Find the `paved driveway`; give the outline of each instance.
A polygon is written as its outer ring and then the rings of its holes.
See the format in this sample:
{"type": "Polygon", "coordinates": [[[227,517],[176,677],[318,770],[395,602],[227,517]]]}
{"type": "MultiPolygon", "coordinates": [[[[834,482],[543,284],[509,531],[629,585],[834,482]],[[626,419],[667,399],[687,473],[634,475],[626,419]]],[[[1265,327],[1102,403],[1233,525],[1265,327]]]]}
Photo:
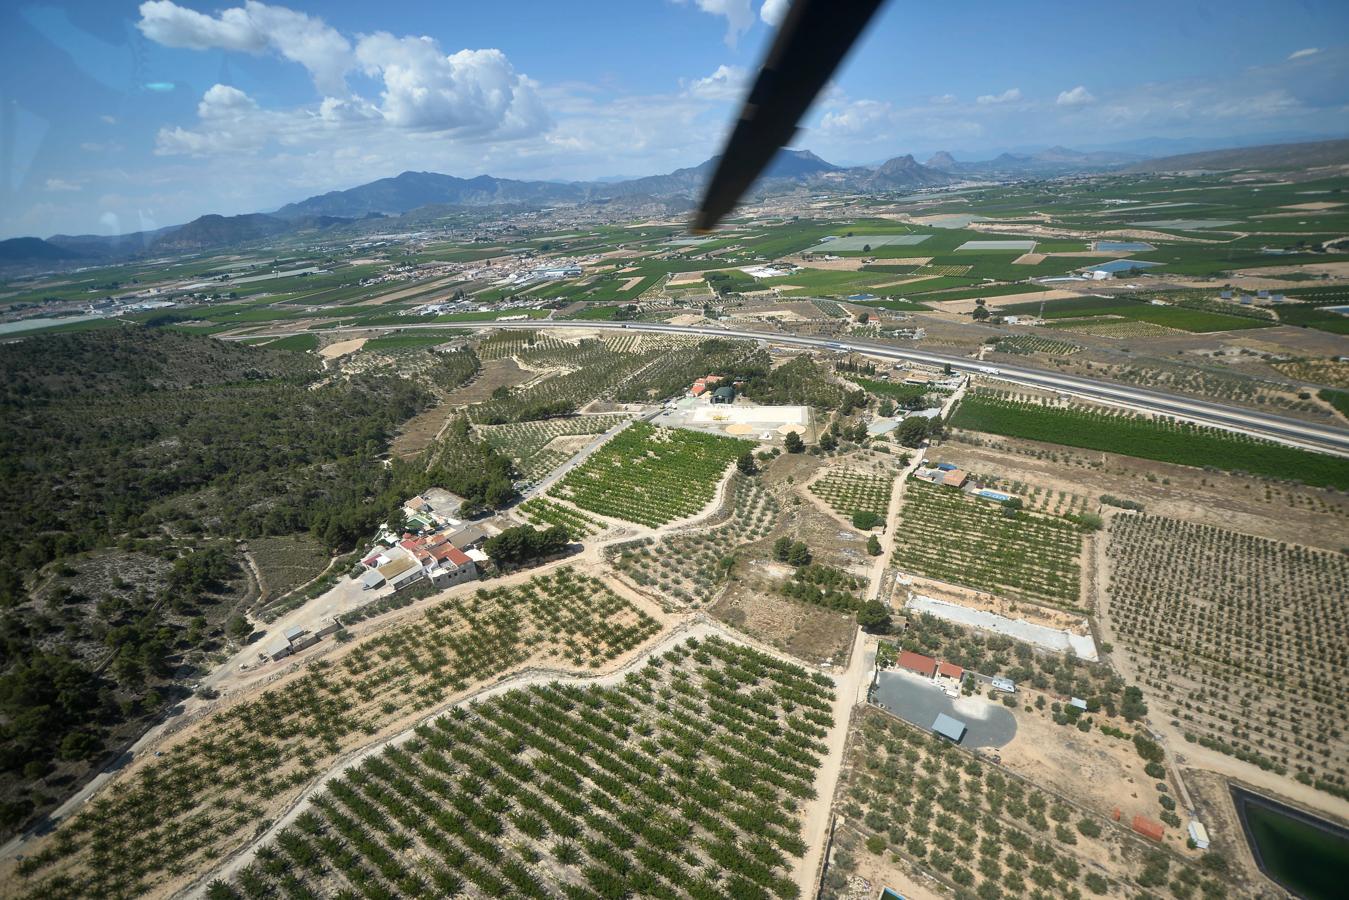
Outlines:
{"type": "Polygon", "coordinates": [[[875,700],[887,710],[924,729],[930,730],[938,714],[944,713],[965,723],[968,729],[961,745],[968,748],[985,747],[1000,747],[1011,741],[1017,730],[1015,719],[1011,712],[998,703],[979,696],[951,698],[939,687],[918,676],[894,671],[883,671],[879,673],[875,700]]]}

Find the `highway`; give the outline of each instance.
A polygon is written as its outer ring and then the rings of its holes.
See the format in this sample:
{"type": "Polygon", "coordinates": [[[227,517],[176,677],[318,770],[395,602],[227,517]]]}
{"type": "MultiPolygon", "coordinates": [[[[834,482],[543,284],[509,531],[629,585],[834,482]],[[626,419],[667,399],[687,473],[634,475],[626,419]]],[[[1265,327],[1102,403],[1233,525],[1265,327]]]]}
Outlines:
{"type": "MultiPolygon", "coordinates": [[[[889,359],[935,365],[949,365],[953,371],[983,374],[1008,382],[1126,406],[1263,437],[1283,443],[1349,456],[1349,430],[1328,427],[1257,411],[1163,392],[1002,363],[991,365],[971,358],[897,347],[849,337],[827,338],[706,326],[684,326],[639,322],[622,323],[536,319],[508,322],[411,324],[394,326],[372,326],[328,329],[327,333],[346,331],[385,331],[409,329],[488,328],[536,330],[543,329],[624,330],[708,337],[735,338],[815,349],[853,351],[889,359]]],[[[305,332],[297,331],[268,331],[269,336],[281,337],[305,332]]],[[[236,339],[262,336],[257,332],[236,339]]]]}

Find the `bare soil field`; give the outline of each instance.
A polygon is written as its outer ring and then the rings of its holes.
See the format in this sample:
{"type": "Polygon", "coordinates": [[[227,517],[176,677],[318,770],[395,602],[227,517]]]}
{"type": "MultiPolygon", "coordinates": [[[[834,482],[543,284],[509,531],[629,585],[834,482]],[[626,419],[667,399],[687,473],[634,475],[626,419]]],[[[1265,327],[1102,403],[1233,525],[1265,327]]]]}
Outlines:
{"type": "Polygon", "coordinates": [[[326,345],[319,350],[319,354],[326,360],[333,360],[360,350],[369,338],[361,337],[337,342],[326,345]]]}
{"type": "MultiPolygon", "coordinates": [[[[770,575],[761,582],[752,569],[739,575],[719,601],[708,610],[714,617],[730,626],[814,666],[826,664],[838,669],[846,666],[856,627],[852,616],[788,599],[778,594],[773,586],[781,581],[785,575],[770,575]]],[[[783,567],[787,576],[792,571],[790,567],[783,567]]]]}
{"type": "MultiPolygon", "coordinates": [[[[1131,741],[1104,734],[1097,727],[1085,733],[1072,726],[1057,725],[1052,719],[1048,704],[1057,698],[1021,688],[1017,695],[1020,704],[1012,711],[1017,723],[1017,734],[1013,740],[999,749],[1001,765],[1056,793],[1070,798],[1103,816],[1110,818],[1117,807],[1121,812],[1121,821],[1130,822],[1136,813],[1156,820],[1159,811],[1156,782],[1144,772],[1145,761],[1138,754],[1131,741]],[[1038,696],[1046,696],[1046,708],[1038,711],[1033,704],[1038,696]]],[[[1184,829],[1168,828],[1164,842],[1172,850],[1187,855],[1184,829]]],[[[1121,717],[1112,718],[1098,712],[1091,719],[1132,733],[1132,728],[1121,717]]],[[[1174,779],[1168,774],[1167,782],[1174,797],[1174,779]]]]}

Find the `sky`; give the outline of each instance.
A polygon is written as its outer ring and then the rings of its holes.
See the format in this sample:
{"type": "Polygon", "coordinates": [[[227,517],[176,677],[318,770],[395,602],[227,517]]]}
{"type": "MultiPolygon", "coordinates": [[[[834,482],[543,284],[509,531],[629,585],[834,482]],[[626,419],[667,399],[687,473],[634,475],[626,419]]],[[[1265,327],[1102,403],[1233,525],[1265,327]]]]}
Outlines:
{"type": "MultiPolygon", "coordinates": [[[[195,0],[31,2],[0,3],[0,235],[119,234],[179,224],[202,214],[268,211],[291,201],[410,170],[529,179],[574,180],[655,174],[699,163],[717,152],[789,0],[584,0],[580,2],[426,2],[195,0]]],[[[811,110],[795,143],[839,165],[873,164],[909,152],[922,161],[939,149],[968,160],[1059,145],[1080,149],[1146,146],[1152,152],[1349,135],[1349,3],[1340,0],[1090,3],[924,3],[890,0],[811,110]]]]}

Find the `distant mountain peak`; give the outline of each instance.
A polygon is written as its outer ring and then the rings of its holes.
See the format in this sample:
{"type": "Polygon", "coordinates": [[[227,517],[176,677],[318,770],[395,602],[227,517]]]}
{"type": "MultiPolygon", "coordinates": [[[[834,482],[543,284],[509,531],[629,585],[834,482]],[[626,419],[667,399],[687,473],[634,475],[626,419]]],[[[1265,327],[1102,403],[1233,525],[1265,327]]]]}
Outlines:
{"type": "Polygon", "coordinates": [[[924,164],[930,168],[935,168],[941,170],[949,170],[956,167],[957,162],[953,156],[948,152],[943,150],[935,153],[924,164]]]}

